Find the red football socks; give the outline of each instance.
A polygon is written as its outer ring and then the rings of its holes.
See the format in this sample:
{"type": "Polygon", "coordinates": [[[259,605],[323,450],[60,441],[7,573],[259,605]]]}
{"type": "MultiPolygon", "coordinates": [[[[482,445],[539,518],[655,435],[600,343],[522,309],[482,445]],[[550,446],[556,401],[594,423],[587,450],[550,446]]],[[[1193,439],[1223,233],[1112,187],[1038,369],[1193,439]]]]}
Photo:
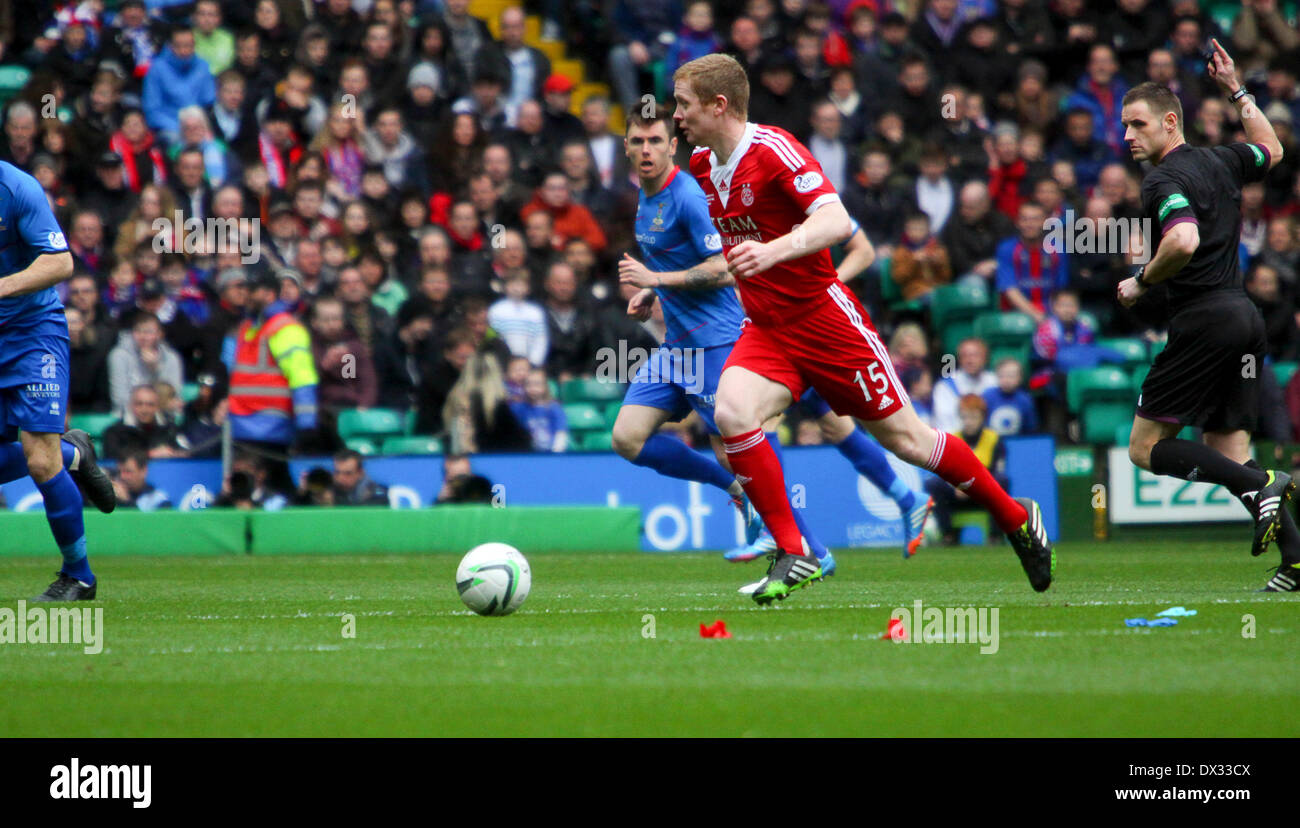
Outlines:
{"type": "Polygon", "coordinates": [[[1022,526],[1028,517],[1026,510],[1003,489],[962,439],[936,430],[936,445],[925,467],[966,494],[990,512],[1001,530],[1010,533],[1022,526]]]}
{"type": "Polygon", "coordinates": [[[760,428],[744,434],[723,438],[725,451],[732,468],[752,503],[780,548],[788,553],[800,555],[804,554],[803,539],[795,521],[793,511],[786,493],[783,469],[775,453],[767,441],[765,433],[760,428]]]}

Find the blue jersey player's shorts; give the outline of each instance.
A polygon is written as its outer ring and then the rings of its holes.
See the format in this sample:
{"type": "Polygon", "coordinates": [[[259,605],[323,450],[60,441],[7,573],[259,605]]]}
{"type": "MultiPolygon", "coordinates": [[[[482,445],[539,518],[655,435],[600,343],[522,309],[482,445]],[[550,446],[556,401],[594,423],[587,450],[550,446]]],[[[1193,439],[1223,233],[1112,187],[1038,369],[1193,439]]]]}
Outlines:
{"type": "Polygon", "coordinates": [[[669,412],[671,421],[682,420],[693,409],[698,413],[709,433],[717,435],[719,431],[714,421],[714,406],[718,382],[733,345],[728,344],[709,348],[658,348],[642,363],[625,396],[623,404],[648,406],[669,412]]]}
{"type": "Polygon", "coordinates": [[[28,326],[19,327],[8,325],[0,329],[0,440],[15,441],[19,429],[30,432],[63,434],[65,427],[70,378],[69,338],[65,321],[44,320],[28,326]]]}
{"type": "Polygon", "coordinates": [[[815,389],[810,387],[803,395],[798,402],[800,406],[807,416],[813,419],[819,419],[828,413],[832,412],[830,405],[819,395],[815,389]]]}

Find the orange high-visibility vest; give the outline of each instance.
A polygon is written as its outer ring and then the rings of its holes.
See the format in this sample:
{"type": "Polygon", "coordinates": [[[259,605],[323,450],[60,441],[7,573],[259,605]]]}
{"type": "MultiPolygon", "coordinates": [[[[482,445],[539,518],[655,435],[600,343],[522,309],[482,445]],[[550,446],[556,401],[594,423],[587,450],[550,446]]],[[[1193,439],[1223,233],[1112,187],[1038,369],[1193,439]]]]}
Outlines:
{"type": "Polygon", "coordinates": [[[238,328],[235,359],[230,379],[229,410],[232,415],[243,416],[264,412],[291,417],[293,413],[292,392],[288,380],[271,354],[269,342],[272,336],[287,325],[296,323],[296,319],[286,311],[271,316],[250,339],[253,320],[244,320],[238,328]]]}

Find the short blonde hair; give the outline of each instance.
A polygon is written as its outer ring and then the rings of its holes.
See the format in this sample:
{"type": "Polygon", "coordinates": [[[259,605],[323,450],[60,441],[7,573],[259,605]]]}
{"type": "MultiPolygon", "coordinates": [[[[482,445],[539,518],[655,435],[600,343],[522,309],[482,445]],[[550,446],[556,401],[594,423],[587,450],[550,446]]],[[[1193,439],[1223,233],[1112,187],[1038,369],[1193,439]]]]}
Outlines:
{"type": "Polygon", "coordinates": [[[749,96],[749,81],[744,69],[735,58],[724,54],[711,54],[690,61],[678,68],[673,76],[674,83],[685,82],[702,102],[712,102],[719,94],[728,100],[728,112],[742,121],[747,120],[749,96]]]}

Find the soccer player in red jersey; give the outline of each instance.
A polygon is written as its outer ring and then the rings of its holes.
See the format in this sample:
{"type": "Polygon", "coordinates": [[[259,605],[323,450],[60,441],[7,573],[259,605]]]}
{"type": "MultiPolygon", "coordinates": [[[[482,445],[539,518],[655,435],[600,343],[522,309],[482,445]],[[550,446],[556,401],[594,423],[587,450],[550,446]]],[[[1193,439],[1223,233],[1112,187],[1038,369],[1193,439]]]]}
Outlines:
{"type": "Polygon", "coordinates": [[[965,444],[925,425],[913,410],[884,345],[858,300],[839,283],[827,249],[850,236],[850,216],[811,153],[785,130],[747,122],[749,84],[743,69],[733,57],[715,53],[686,63],[674,75],[675,119],[684,138],[696,145],[689,167],[703,188],[732,274],[736,277],[747,319],[720,378],[714,412],[732,468],[779,545],[766,577],[746,591],[764,605],[812,582],[821,574],[794,521],[780,465],[761,428],[764,421],[784,410],[811,385],[837,413],[860,417],[880,443],[903,460],[929,469],[987,508],[1010,539],[1035,591],[1050,587],[1055,559],[1035,501],[1009,497],[965,444]]]}

